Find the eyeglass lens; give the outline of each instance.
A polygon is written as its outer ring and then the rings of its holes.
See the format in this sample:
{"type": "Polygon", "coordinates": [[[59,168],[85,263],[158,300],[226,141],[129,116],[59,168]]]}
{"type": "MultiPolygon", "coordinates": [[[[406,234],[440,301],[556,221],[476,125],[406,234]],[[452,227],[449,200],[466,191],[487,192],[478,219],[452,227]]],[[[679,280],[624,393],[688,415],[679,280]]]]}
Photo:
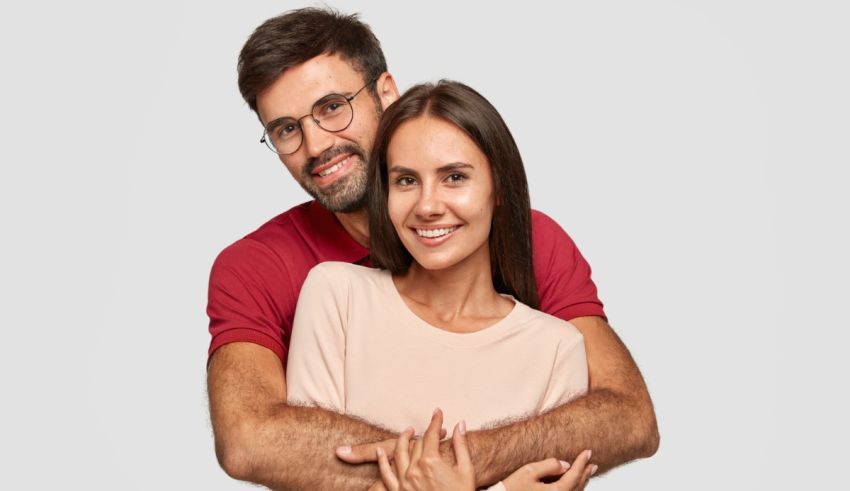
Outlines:
{"type": "MultiPolygon", "coordinates": [[[[343,95],[331,94],[317,101],[312,108],[311,115],[315,123],[324,130],[330,132],[337,132],[347,128],[353,118],[353,109],[349,101],[343,95]]],[[[301,123],[293,118],[287,118],[277,121],[266,129],[266,142],[272,150],[280,154],[287,154],[294,153],[300,147],[303,136],[301,123]]]]}

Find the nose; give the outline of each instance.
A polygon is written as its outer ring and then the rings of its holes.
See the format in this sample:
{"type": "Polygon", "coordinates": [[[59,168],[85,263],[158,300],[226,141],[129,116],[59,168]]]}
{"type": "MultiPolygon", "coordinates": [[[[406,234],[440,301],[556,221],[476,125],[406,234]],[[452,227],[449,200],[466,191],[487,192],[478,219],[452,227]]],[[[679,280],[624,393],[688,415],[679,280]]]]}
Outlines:
{"type": "Polygon", "coordinates": [[[426,220],[437,218],[443,215],[446,209],[445,204],[435,184],[425,184],[423,183],[417,203],[414,211],[419,219],[426,220]]]}
{"type": "Polygon", "coordinates": [[[303,141],[301,145],[304,145],[310,157],[317,157],[325,151],[329,149],[333,146],[333,135],[320,127],[312,117],[305,117],[301,124],[303,141]]]}

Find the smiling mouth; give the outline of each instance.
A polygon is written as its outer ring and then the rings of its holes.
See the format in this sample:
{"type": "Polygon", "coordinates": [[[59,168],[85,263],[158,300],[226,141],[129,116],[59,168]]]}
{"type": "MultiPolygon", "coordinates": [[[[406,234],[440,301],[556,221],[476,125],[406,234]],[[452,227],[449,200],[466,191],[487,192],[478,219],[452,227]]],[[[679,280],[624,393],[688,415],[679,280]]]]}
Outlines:
{"type": "Polygon", "coordinates": [[[337,172],[349,162],[353,155],[349,155],[349,156],[345,158],[333,165],[327,168],[315,173],[314,174],[320,177],[324,177],[328,176],[337,172]]]}
{"type": "Polygon", "coordinates": [[[426,238],[436,238],[444,236],[449,234],[453,232],[459,228],[458,226],[454,226],[450,227],[434,229],[424,229],[414,228],[414,229],[418,236],[426,238]]]}

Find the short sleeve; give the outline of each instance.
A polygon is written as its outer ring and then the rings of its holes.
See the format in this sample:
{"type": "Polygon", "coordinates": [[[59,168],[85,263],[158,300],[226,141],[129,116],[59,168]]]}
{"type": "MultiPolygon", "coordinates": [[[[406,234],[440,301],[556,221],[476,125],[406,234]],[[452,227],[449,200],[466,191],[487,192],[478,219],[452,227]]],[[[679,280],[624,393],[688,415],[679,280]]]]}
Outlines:
{"type": "Polygon", "coordinates": [[[563,404],[586,393],[589,385],[586,352],[583,337],[573,326],[569,326],[575,334],[561,341],[558,346],[549,382],[542,406],[542,412],[563,404]]]}
{"type": "Polygon", "coordinates": [[[553,220],[541,212],[532,210],[532,232],[533,260],[541,311],[568,321],[574,318],[584,316],[605,316],[602,303],[598,298],[596,286],[591,278],[591,268],[567,233],[553,220]]]}
{"type": "Polygon", "coordinates": [[[342,269],[334,269],[332,262],[318,265],[311,270],[302,287],[296,310],[291,343],[291,350],[286,369],[287,389],[287,401],[319,406],[341,412],[345,412],[345,333],[348,322],[349,284],[342,269]]]}
{"type": "Polygon", "coordinates": [[[266,347],[275,353],[285,365],[291,327],[286,314],[287,305],[294,309],[298,293],[293,290],[292,283],[285,265],[268,247],[252,239],[243,238],[221,252],[214,262],[210,275],[207,310],[210,321],[209,328],[211,339],[208,355],[212,356],[216,349],[231,342],[251,342],[266,347]]]}

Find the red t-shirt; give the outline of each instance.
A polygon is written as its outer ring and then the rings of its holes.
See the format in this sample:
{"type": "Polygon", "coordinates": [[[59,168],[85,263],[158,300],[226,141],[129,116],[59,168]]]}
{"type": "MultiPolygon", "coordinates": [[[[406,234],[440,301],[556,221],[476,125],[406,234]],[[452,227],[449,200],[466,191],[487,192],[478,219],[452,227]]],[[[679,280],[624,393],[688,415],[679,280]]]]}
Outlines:
{"type": "MultiPolygon", "coordinates": [[[[285,365],[296,305],[301,287],[309,271],[320,262],[337,261],[369,265],[369,250],[356,242],[344,229],[334,215],[312,200],[297,206],[272,219],[255,231],[223,250],[213,264],[210,279],[207,311],[210,321],[211,341],[209,355],[224,344],[243,341],[256,343],[273,351],[285,365]]],[[[591,269],[570,238],[555,221],[539,211],[532,210],[533,261],[540,302],[540,310],[566,320],[582,316],[604,316],[603,306],[597,296],[597,289],[591,278],[591,269]]]]}

